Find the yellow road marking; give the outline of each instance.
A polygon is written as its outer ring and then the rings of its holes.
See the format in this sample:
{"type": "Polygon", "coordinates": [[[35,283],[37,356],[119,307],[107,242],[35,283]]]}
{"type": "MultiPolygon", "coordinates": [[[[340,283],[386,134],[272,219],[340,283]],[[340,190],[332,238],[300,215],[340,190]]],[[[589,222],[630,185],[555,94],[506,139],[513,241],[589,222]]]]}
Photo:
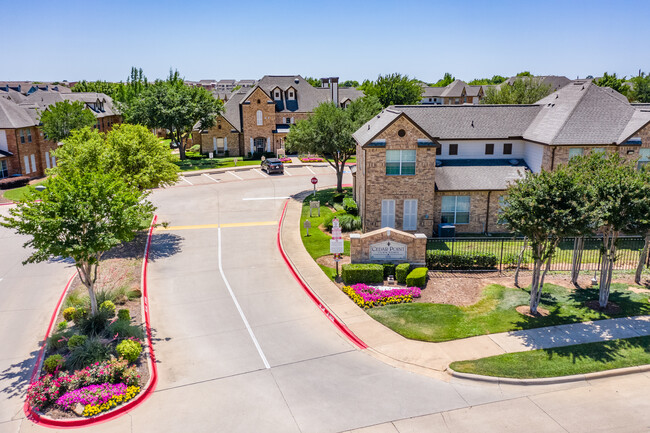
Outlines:
{"type": "Polygon", "coordinates": [[[239,227],[262,226],[266,226],[277,225],[279,221],[264,221],[262,222],[249,222],[233,223],[215,224],[193,225],[174,226],[162,227],[162,226],[155,229],[157,231],[172,231],[183,230],[206,229],[210,229],[222,227],[222,228],[239,227]]]}

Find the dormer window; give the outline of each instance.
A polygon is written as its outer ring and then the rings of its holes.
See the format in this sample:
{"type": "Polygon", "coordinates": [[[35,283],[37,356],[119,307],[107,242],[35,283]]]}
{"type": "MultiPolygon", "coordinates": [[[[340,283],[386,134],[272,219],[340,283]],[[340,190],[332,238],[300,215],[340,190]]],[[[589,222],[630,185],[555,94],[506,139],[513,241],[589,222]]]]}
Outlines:
{"type": "Polygon", "coordinates": [[[290,100],[295,100],[296,96],[295,90],[293,88],[289,88],[287,91],[287,99],[290,100]]]}

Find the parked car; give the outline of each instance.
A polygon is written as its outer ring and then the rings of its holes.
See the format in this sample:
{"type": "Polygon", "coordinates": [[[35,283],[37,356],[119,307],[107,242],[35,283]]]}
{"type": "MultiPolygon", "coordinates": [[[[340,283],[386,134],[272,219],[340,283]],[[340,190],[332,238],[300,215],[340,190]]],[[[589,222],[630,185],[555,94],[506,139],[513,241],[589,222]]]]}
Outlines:
{"type": "Polygon", "coordinates": [[[261,169],[266,171],[268,173],[278,173],[283,174],[284,170],[283,163],[277,158],[268,158],[261,162],[261,169]]]}

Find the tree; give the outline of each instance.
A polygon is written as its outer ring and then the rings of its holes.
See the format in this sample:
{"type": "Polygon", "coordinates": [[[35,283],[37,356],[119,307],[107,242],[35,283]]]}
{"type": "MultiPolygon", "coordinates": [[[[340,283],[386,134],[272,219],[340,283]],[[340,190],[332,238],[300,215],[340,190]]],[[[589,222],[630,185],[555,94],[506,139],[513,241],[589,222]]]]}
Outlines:
{"type": "Polygon", "coordinates": [[[632,88],[628,93],[628,99],[635,102],[646,103],[650,103],[650,74],[647,75],[642,72],[640,75],[631,79],[632,84],[632,88]]]}
{"type": "Polygon", "coordinates": [[[308,83],[314,87],[322,87],[322,81],[319,79],[318,79],[311,77],[305,77],[305,79],[308,83]]]}
{"type": "Polygon", "coordinates": [[[89,166],[106,172],[111,171],[142,191],[176,183],[178,167],[174,162],[174,158],[166,145],[145,127],[140,125],[120,124],[106,134],[87,128],[73,133],[55,153],[57,160],[57,166],[52,170],[53,174],[64,175],[71,171],[86,170],[89,166]]]}
{"type": "Polygon", "coordinates": [[[514,182],[508,189],[502,216],[508,226],[514,231],[526,236],[530,243],[534,262],[530,296],[530,312],[535,315],[540,301],[545,276],[549,269],[553,255],[562,237],[573,235],[579,228],[589,222],[591,214],[583,205],[584,190],[575,180],[574,174],[563,166],[552,172],[527,173],[525,178],[514,182]]]}
{"type": "MultiPolygon", "coordinates": [[[[649,200],[641,200],[635,204],[641,208],[635,211],[635,213],[641,216],[636,222],[633,228],[634,232],[645,235],[644,245],[640,254],[635,275],[635,283],[641,285],[641,277],[643,269],[648,261],[648,256],[650,252],[650,205],[649,200]]],[[[650,184],[650,169],[646,167],[640,170],[638,174],[642,183],[647,189],[650,184]]]]}
{"type": "Polygon", "coordinates": [[[169,133],[173,141],[179,144],[180,159],[185,160],[185,141],[197,123],[200,129],[208,129],[214,125],[216,116],[220,115],[223,111],[223,102],[214,98],[210,92],[201,87],[190,87],[185,85],[177,72],[171,73],[166,81],[157,81],[143,90],[141,96],[126,107],[124,114],[127,122],[145,125],[149,128],[165,128],[169,133]]]}
{"type": "Polygon", "coordinates": [[[409,78],[408,76],[395,73],[383,76],[380,75],[376,81],[368,85],[363,89],[368,96],[375,96],[384,107],[392,105],[410,105],[420,103],[423,90],[418,80],[409,78]]]}
{"type": "Polygon", "coordinates": [[[91,126],[96,123],[96,118],[90,111],[86,109],[83,103],[79,101],[72,101],[65,100],[48,107],[44,112],[40,113],[40,120],[42,124],[42,130],[48,140],[55,142],[59,142],[69,136],[73,130],[91,126]]]}
{"type": "Polygon", "coordinates": [[[497,87],[488,88],[485,93],[485,97],[481,101],[482,104],[533,104],[551,93],[551,86],[543,84],[540,79],[533,77],[523,77],[515,79],[511,85],[504,83],[497,87]]]}
{"type": "Polygon", "coordinates": [[[286,139],[286,147],[296,152],[317,154],[324,158],[336,170],[337,180],[337,191],[342,192],[342,178],[346,161],[356,153],[356,144],[352,135],[357,129],[380,111],[382,107],[376,97],[367,96],[354,101],[345,109],[338,107],[333,103],[326,102],[321,104],[316,108],[311,116],[306,119],[298,121],[290,130],[286,139]]]}
{"type": "Polygon", "coordinates": [[[471,85],[493,85],[500,84],[506,81],[507,78],[499,75],[495,75],[491,78],[487,78],[475,79],[469,82],[468,84],[471,85]]]}
{"type": "Polygon", "coordinates": [[[516,74],[516,77],[533,77],[533,76],[530,71],[523,71],[516,74]]]}
{"type": "Polygon", "coordinates": [[[154,206],[146,199],[146,194],[126,182],[115,173],[89,169],[72,171],[64,176],[49,177],[45,184],[47,188],[37,196],[35,190],[31,189],[17,206],[9,211],[10,215],[3,220],[2,225],[15,230],[18,234],[31,236],[23,247],[35,250],[24,263],[42,262],[57,257],[74,260],[80,280],[88,290],[92,315],[98,312],[95,285],[100,259],[104,253],[119,244],[133,239],[143,220],[152,214],[154,206]]]}
{"type": "Polygon", "coordinates": [[[120,107],[127,106],[140,97],[142,93],[149,85],[149,83],[141,68],[132,67],[130,75],[125,84],[120,83],[118,88],[114,97],[120,107]]]}
{"type": "Polygon", "coordinates": [[[341,87],[359,87],[359,82],[355,80],[347,80],[341,84],[341,87]]]}
{"type": "Polygon", "coordinates": [[[452,83],[454,80],[455,82],[455,77],[452,76],[451,73],[446,72],[443,77],[443,78],[437,81],[437,82],[430,85],[432,87],[445,87],[452,83]]]}
{"type": "Polygon", "coordinates": [[[601,87],[609,87],[618,92],[624,95],[627,95],[629,87],[625,84],[626,80],[625,77],[621,78],[617,77],[616,73],[611,74],[611,75],[606,72],[603,75],[603,77],[593,80],[593,83],[601,87]]]}
{"type": "Polygon", "coordinates": [[[112,98],[118,93],[120,86],[124,85],[121,83],[111,83],[106,81],[102,81],[88,82],[86,80],[82,80],[76,84],[71,88],[72,92],[90,92],[103,93],[112,98]]]}

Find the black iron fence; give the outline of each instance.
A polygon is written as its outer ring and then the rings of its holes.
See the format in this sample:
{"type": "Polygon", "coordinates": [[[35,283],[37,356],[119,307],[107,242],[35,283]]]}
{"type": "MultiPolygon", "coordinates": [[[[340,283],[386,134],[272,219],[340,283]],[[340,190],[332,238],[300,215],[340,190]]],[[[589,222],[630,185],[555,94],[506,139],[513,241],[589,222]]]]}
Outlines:
{"type": "MultiPolygon", "coordinates": [[[[432,267],[441,270],[447,269],[462,270],[485,270],[504,271],[516,268],[519,257],[525,244],[524,238],[512,237],[476,238],[458,237],[456,238],[432,238],[428,240],[427,249],[429,258],[433,258],[436,264],[432,267]],[[474,267],[471,263],[479,264],[474,267]],[[445,260],[441,261],[442,256],[445,260]]],[[[644,244],[644,237],[626,236],[618,238],[616,258],[614,265],[614,270],[631,270],[636,269],[644,244]]],[[[591,237],[584,238],[581,261],[581,269],[587,271],[597,271],[601,267],[603,238],[591,237]]],[[[560,242],[551,262],[551,271],[571,271],[575,249],[580,246],[575,238],[565,238],[560,242]]],[[[530,243],[526,243],[521,268],[531,270],[533,261],[530,243]]]]}

